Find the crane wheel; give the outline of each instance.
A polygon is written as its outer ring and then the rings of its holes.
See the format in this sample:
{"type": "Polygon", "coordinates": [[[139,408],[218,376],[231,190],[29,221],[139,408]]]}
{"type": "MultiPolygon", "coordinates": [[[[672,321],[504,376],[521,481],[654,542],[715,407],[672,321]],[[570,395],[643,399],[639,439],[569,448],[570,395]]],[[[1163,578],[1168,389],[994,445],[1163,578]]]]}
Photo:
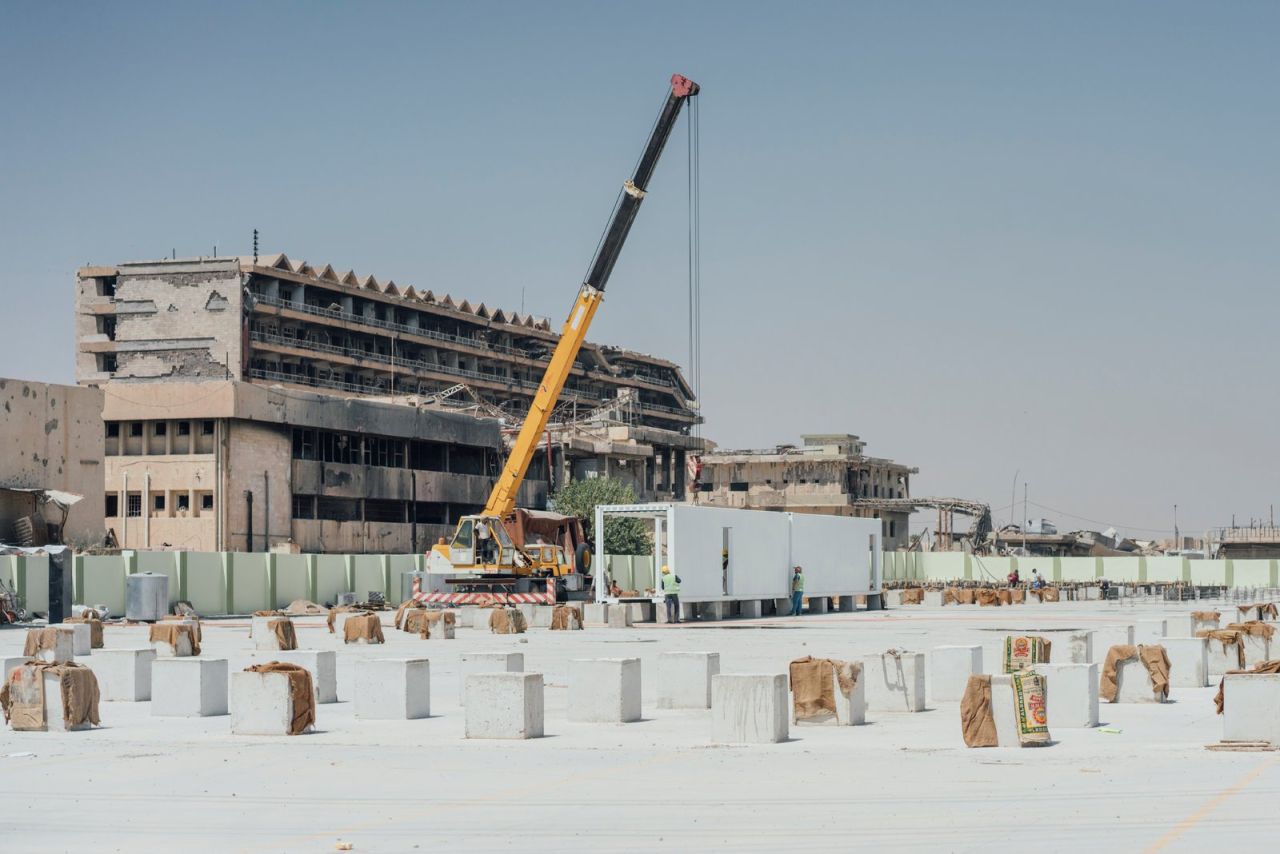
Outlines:
{"type": "Polygon", "coordinates": [[[592,553],[588,544],[584,543],[579,543],[575,550],[575,568],[576,572],[584,575],[589,573],[592,561],[592,553]]]}

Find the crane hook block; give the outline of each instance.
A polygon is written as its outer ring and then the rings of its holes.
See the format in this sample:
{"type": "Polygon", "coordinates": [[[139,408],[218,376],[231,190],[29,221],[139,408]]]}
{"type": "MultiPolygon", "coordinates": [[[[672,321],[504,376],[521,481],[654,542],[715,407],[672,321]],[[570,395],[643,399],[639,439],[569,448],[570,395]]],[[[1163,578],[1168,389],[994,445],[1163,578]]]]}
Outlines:
{"type": "Polygon", "coordinates": [[[677,97],[682,98],[697,95],[700,89],[698,84],[679,74],[673,74],[671,80],[672,94],[677,97]]]}

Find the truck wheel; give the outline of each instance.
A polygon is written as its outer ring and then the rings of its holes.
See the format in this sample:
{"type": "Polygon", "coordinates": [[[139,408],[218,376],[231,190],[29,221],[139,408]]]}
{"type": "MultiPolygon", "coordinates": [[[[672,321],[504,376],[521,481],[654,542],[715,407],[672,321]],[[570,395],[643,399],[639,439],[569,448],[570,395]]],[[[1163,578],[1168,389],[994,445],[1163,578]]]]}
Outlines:
{"type": "Polygon", "coordinates": [[[575,554],[575,571],[581,574],[588,574],[591,567],[592,559],[592,554],[589,545],[585,543],[581,543],[576,547],[575,554]]]}

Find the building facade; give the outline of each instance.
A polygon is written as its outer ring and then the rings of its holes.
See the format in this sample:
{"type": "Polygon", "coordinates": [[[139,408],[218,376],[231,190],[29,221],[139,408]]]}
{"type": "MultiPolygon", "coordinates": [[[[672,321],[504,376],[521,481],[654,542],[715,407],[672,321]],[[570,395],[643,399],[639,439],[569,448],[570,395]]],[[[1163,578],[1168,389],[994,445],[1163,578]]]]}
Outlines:
{"type": "MultiPolygon", "coordinates": [[[[350,399],[233,381],[215,380],[207,382],[107,383],[100,432],[105,438],[105,521],[123,548],[211,551],[260,551],[292,544],[305,553],[388,553],[424,550],[439,537],[451,535],[456,517],[482,509],[501,466],[501,441],[498,421],[356,398],[350,399]]],[[[534,467],[519,496],[523,507],[546,505],[546,468],[534,467]]]]}
{"type": "Polygon", "coordinates": [[[890,550],[905,547],[909,539],[910,481],[918,469],[886,459],[866,456],[865,443],[857,436],[845,434],[802,435],[802,446],[783,445],[772,449],[739,451],[719,450],[703,455],[696,503],[718,506],[874,518],[881,518],[884,547],[890,550]],[[903,502],[898,507],[886,502],[903,502]]]}
{"type": "MultiPolygon", "coordinates": [[[[549,321],[354,274],[310,265],[279,254],[260,258],[173,259],[81,268],[77,275],[77,380],[84,385],[227,381],[457,411],[498,420],[506,437],[513,436],[537,389],[559,335],[549,321]]],[[[553,416],[544,465],[557,485],[569,478],[611,474],[631,481],[640,500],[684,499],[688,457],[706,446],[692,431],[701,420],[693,394],[675,363],[632,351],[587,342],[582,349],[553,416]]],[[[145,413],[133,411],[119,420],[145,421],[145,413]]]]}
{"type": "Polygon", "coordinates": [[[43,545],[58,542],[85,547],[101,543],[105,533],[103,506],[104,485],[102,411],[103,393],[96,389],[0,378],[0,542],[15,545],[43,545]],[[49,496],[50,491],[78,498],[72,503],[67,496],[49,496]]]}

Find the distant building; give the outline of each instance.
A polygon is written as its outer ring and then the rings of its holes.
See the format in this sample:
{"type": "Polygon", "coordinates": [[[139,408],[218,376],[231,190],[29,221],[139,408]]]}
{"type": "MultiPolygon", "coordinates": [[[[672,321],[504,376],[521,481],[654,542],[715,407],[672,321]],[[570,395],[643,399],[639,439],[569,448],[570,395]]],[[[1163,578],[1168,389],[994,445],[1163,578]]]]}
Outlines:
{"type": "Polygon", "coordinates": [[[886,459],[866,456],[865,443],[857,436],[846,434],[815,434],[802,436],[802,447],[787,445],[761,450],[717,450],[703,456],[696,503],[719,506],[875,518],[881,518],[885,549],[903,548],[909,540],[908,521],[911,512],[910,479],[919,469],[886,459]]]}
{"type": "Polygon", "coordinates": [[[102,392],[94,389],[0,378],[0,542],[12,545],[41,545],[63,543],[80,546],[99,545],[104,538],[102,392]]]}

